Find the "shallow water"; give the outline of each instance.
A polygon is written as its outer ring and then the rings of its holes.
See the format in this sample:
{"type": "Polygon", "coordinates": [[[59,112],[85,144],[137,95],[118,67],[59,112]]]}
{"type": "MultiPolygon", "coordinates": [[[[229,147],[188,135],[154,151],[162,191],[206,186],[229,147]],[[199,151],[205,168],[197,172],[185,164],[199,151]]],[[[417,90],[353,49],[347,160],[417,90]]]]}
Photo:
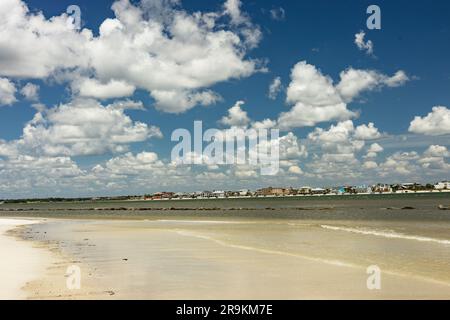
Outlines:
{"type": "Polygon", "coordinates": [[[450,221],[450,210],[438,210],[438,205],[450,205],[450,193],[436,193],[432,194],[412,194],[337,196],[236,199],[145,201],[107,201],[46,203],[0,204],[0,216],[23,216],[73,218],[92,218],[137,219],[169,217],[209,217],[218,218],[223,217],[265,219],[298,219],[357,220],[450,221]]]}
{"type": "MultiPolygon", "coordinates": [[[[209,211],[179,211],[175,210],[138,212],[106,211],[101,214],[81,209],[90,207],[86,203],[64,204],[64,208],[76,208],[76,211],[51,211],[45,216],[67,218],[50,220],[45,224],[33,226],[27,235],[32,239],[51,243],[89,270],[88,281],[104,290],[112,290],[117,298],[212,298],[288,298],[450,298],[450,213],[436,208],[440,204],[449,204],[450,197],[446,195],[428,195],[304,198],[242,200],[96,203],[90,206],[119,207],[138,206],[203,208],[209,206],[220,209],[209,211]],[[366,285],[367,276],[366,268],[373,265],[379,266],[383,274],[382,290],[370,291],[366,285]],[[242,210],[226,210],[230,208],[246,208],[242,210]],[[414,208],[402,210],[405,206],[414,208]]],[[[45,211],[28,212],[21,211],[14,214],[42,215],[45,211]]],[[[61,208],[60,204],[40,205],[61,208]]]]}

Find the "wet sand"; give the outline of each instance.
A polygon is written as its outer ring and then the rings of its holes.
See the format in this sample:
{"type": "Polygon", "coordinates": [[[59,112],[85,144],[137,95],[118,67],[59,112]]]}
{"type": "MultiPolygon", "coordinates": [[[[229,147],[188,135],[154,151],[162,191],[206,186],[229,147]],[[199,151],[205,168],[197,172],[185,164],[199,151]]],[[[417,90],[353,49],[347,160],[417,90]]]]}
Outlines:
{"type": "MultiPolygon", "coordinates": [[[[127,201],[5,204],[0,205],[0,216],[18,220],[36,219],[43,222],[23,226],[7,232],[8,236],[0,236],[2,259],[0,280],[4,283],[2,290],[15,298],[48,299],[409,299],[450,299],[450,212],[438,209],[439,204],[448,205],[450,200],[449,194],[406,195],[270,199],[226,199],[222,200],[131,202],[127,201]],[[369,266],[377,266],[381,271],[381,290],[368,290],[367,283],[369,266]],[[73,290],[67,288],[68,268],[81,268],[81,288],[73,290]]],[[[4,228],[9,229],[19,223],[14,223],[4,228]]]]}
{"type": "MultiPolygon", "coordinates": [[[[347,230],[349,222],[342,223],[319,221],[264,220],[222,219],[169,219],[130,221],[92,220],[50,220],[45,223],[28,227],[21,233],[24,238],[40,244],[59,254],[62,260],[54,264],[39,281],[30,282],[26,289],[29,298],[34,299],[446,299],[450,298],[450,275],[448,261],[449,247],[443,238],[430,238],[437,233],[436,229],[416,239],[399,232],[405,229],[405,224],[392,223],[389,230],[398,229],[397,239],[365,231],[379,226],[366,221],[363,234],[347,230]],[[65,274],[67,267],[75,264],[81,268],[81,290],[67,290],[65,274]],[[366,283],[369,276],[365,271],[369,265],[378,265],[381,269],[381,290],[369,290],[366,283]],[[333,228],[326,228],[327,224],[335,223],[333,228]]],[[[441,237],[445,235],[448,229],[444,228],[441,237]]]]}

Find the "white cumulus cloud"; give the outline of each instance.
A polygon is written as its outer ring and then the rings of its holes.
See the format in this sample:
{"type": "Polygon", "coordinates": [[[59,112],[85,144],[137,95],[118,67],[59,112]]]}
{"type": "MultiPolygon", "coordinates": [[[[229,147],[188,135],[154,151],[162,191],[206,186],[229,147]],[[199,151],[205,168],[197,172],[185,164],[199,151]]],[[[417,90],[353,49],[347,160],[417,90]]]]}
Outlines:
{"type": "Polygon", "coordinates": [[[379,132],[378,128],[375,127],[374,123],[370,123],[367,125],[364,124],[359,126],[355,129],[355,135],[354,135],[356,139],[365,140],[372,140],[377,139],[381,137],[381,133],[379,132]]]}
{"type": "Polygon", "coordinates": [[[238,101],[235,105],[228,110],[228,116],[223,117],[219,122],[223,124],[232,127],[246,127],[250,121],[246,111],[242,110],[242,106],[244,103],[244,101],[238,101]]]}
{"type": "Polygon", "coordinates": [[[416,116],[410,124],[409,129],[410,132],[433,136],[440,135],[450,134],[450,109],[444,106],[436,106],[432,108],[432,111],[425,117],[416,116]]]}
{"type": "Polygon", "coordinates": [[[14,84],[9,80],[5,78],[0,78],[0,106],[5,105],[10,105],[16,102],[17,100],[15,96],[15,94],[17,90],[14,84]]]}
{"type": "Polygon", "coordinates": [[[320,122],[337,121],[346,120],[357,116],[357,113],[348,109],[347,104],[351,102],[364,91],[368,91],[387,86],[398,86],[404,84],[408,79],[403,71],[397,72],[394,76],[390,77],[375,71],[365,70],[359,70],[350,68],[340,73],[340,82],[335,86],[332,78],[325,75],[313,65],[309,64],[305,61],[301,61],[294,66],[291,73],[291,82],[287,90],[287,102],[295,105],[290,111],[281,113],[278,120],[280,128],[285,129],[307,126],[312,126],[320,122]]]}
{"type": "Polygon", "coordinates": [[[350,68],[340,73],[341,79],[336,88],[341,96],[346,102],[350,102],[357,97],[363,92],[378,89],[384,86],[393,87],[397,87],[402,85],[408,81],[409,79],[405,72],[400,70],[390,77],[373,70],[359,70],[350,68]]]}
{"type": "Polygon", "coordinates": [[[22,154],[56,156],[75,156],[101,154],[108,152],[123,152],[127,150],[129,144],[146,140],[152,137],[162,137],[159,128],[140,122],[135,122],[124,113],[125,109],[120,107],[116,104],[105,106],[94,100],[88,99],[78,99],[69,103],[60,105],[50,109],[45,109],[37,112],[32,120],[25,125],[21,139],[5,142],[0,142],[0,153],[3,149],[3,154],[9,156],[22,154]]]}
{"type": "Polygon", "coordinates": [[[218,95],[207,89],[220,82],[247,77],[260,70],[260,62],[246,57],[248,50],[258,45],[261,38],[259,27],[254,25],[247,14],[241,11],[240,0],[227,0],[222,11],[189,13],[181,8],[179,1],[143,0],[135,5],[128,0],[117,0],[112,5],[113,17],[105,19],[100,25],[98,34],[88,29],[77,31],[69,22],[73,19],[65,14],[47,19],[42,12],[32,12],[21,0],[3,0],[0,5],[0,29],[2,33],[0,40],[0,51],[2,55],[0,62],[0,76],[41,79],[54,77],[61,81],[70,81],[75,94],[102,99],[130,96],[136,89],[146,90],[155,100],[156,107],[163,112],[180,113],[199,105],[212,104],[218,100],[218,95]]]}

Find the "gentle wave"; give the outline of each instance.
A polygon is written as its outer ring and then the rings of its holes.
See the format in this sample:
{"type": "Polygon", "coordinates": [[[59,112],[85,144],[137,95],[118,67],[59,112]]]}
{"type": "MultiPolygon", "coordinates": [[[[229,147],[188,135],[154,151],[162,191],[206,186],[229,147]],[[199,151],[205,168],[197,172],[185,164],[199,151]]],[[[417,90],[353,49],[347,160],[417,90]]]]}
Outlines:
{"type": "MultiPolygon", "coordinates": [[[[267,249],[244,245],[235,244],[221,240],[215,238],[207,235],[192,232],[185,230],[179,229],[173,231],[180,235],[188,237],[192,237],[208,241],[211,241],[217,244],[225,247],[256,252],[266,254],[287,256],[288,257],[298,258],[340,267],[344,267],[356,269],[366,270],[366,266],[364,266],[339,260],[314,257],[299,254],[290,252],[267,249]]],[[[406,277],[429,282],[441,285],[450,286],[450,283],[436,279],[425,277],[418,275],[407,274],[395,271],[383,269],[383,273],[394,276],[406,277]]],[[[338,227],[328,226],[324,225],[324,228],[342,228],[338,227]]]]}
{"type": "Polygon", "coordinates": [[[367,235],[371,235],[380,237],[396,239],[413,240],[423,242],[432,242],[446,245],[450,245],[450,240],[439,239],[421,236],[411,235],[400,233],[394,231],[388,230],[377,230],[366,228],[360,228],[342,227],[326,225],[321,225],[322,228],[335,231],[341,231],[354,233],[367,235]]]}
{"type": "Polygon", "coordinates": [[[294,253],[283,251],[274,250],[254,247],[250,246],[235,244],[223,241],[209,236],[188,231],[184,230],[173,230],[178,234],[183,236],[192,237],[204,240],[212,241],[221,246],[231,248],[250,251],[266,254],[287,256],[290,257],[299,258],[311,261],[318,262],[341,267],[360,268],[360,267],[354,264],[349,263],[337,260],[325,259],[302,255],[294,253]]]}

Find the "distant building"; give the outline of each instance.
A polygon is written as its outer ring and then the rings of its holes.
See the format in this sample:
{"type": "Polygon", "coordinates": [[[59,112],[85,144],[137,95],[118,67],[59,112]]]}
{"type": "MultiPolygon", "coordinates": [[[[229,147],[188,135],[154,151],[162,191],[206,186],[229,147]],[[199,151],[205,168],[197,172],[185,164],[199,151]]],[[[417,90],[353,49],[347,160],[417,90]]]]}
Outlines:
{"type": "Polygon", "coordinates": [[[336,193],[341,195],[346,193],[346,189],[343,185],[342,187],[337,188],[336,193]]]}
{"type": "Polygon", "coordinates": [[[212,192],[212,197],[219,198],[225,198],[225,191],[220,191],[216,190],[212,192]]]}
{"type": "Polygon", "coordinates": [[[365,193],[369,194],[372,193],[372,188],[364,185],[359,186],[355,187],[355,192],[360,194],[365,193]]]}
{"type": "Polygon", "coordinates": [[[226,191],[225,193],[225,197],[239,197],[240,195],[241,194],[237,191],[226,191]]]}
{"type": "Polygon", "coordinates": [[[286,195],[298,195],[298,190],[291,187],[289,188],[288,188],[286,192],[287,192],[286,195]]]}
{"type": "Polygon", "coordinates": [[[372,192],[377,193],[391,193],[393,191],[392,187],[388,184],[378,184],[372,187],[372,192]]]}
{"type": "Polygon", "coordinates": [[[239,192],[239,196],[250,196],[251,194],[250,190],[246,189],[241,190],[239,192]]]}
{"type": "Polygon", "coordinates": [[[149,197],[153,200],[156,200],[171,199],[175,197],[175,193],[173,192],[158,192],[149,197]]]}
{"type": "Polygon", "coordinates": [[[307,195],[311,194],[311,192],[312,188],[308,186],[304,186],[302,187],[298,190],[298,194],[303,195],[307,195]]]}
{"type": "Polygon", "coordinates": [[[203,198],[209,198],[213,197],[213,192],[209,191],[205,191],[201,192],[200,196],[203,198]]]}
{"type": "Polygon", "coordinates": [[[426,188],[426,186],[421,185],[423,184],[415,183],[402,183],[399,190],[404,191],[402,192],[415,191],[425,190],[426,188]]]}
{"type": "Polygon", "coordinates": [[[443,181],[441,182],[440,182],[434,185],[434,189],[439,190],[450,190],[450,181],[443,181]]]}
{"type": "MultiPolygon", "coordinates": [[[[356,188],[357,187],[349,186],[339,186],[341,187],[334,188],[331,190],[329,191],[333,194],[340,195],[349,194],[353,194],[357,193],[356,188]]],[[[366,190],[363,191],[366,192],[366,190]]]]}
{"type": "Polygon", "coordinates": [[[314,195],[322,195],[327,193],[327,189],[319,188],[315,188],[311,189],[311,194],[314,195]]]}
{"type": "Polygon", "coordinates": [[[257,196],[283,196],[291,194],[291,192],[292,188],[288,189],[284,188],[279,188],[267,187],[269,188],[265,188],[257,190],[256,193],[257,196]]]}
{"type": "Polygon", "coordinates": [[[401,189],[404,190],[408,190],[412,191],[416,189],[415,188],[416,184],[414,183],[404,183],[401,185],[401,189]]]}
{"type": "Polygon", "coordinates": [[[174,194],[174,198],[177,199],[187,199],[192,198],[192,195],[188,193],[178,192],[174,194]]]}
{"type": "Polygon", "coordinates": [[[263,188],[256,191],[256,195],[259,196],[268,196],[273,195],[272,192],[273,188],[271,187],[267,187],[269,188],[263,188]]]}
{"type": "Polygon", "coordinates": [[[272,188],[271,190],[271,194],[273,195],[280,196],[284,195],[288,192],[287,189],[281,188],[272,188]]]}

